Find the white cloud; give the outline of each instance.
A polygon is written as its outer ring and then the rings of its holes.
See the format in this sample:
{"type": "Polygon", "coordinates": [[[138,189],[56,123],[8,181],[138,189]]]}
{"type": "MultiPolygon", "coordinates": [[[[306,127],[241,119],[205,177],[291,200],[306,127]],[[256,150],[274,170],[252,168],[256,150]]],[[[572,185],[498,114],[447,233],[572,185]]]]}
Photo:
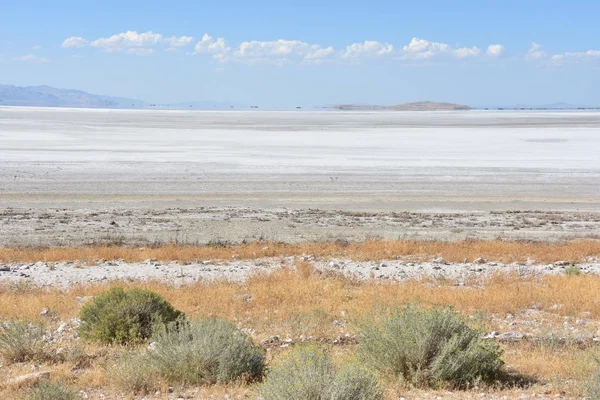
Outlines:
{"type": "Polygon", "coordinates": [[[33,47],[32,45],[32,50],[36,51],[42,49],[42,46],[40,45],[34,45],[33,47]]]}
{"type": "Polygon", "coordinates": [[[223,61],[233,60],[240,62],[252,64],[261,63],[268,63],[278,65],[282,65],[290,63],[294,60],[304,62],[310,64],[320,64],[336,52],[332,47],[323,48],[315,44],[311,44],[297,40],[287,40],[281,39],[273,41],[250,41],[242,42],[231,55],[231,57],[225,57],[223,61]]]}
{"type": "MultiPolygon", "coordinates": [[[[330,46],[324,47],[298,40],[245,41],[231,48],[223,37],[215,38],[205,33],[200,40],[195,43],[193,52],[188,52],[187,55],[209,54],[214,59],[220,62],[237,62],[249,64],[266,63],[282,65],[294,62],[306,64],[320,64],[333,61],[342,62],[359,63],[361,59],[394,55],[401,59],[425,60],[438,55],[445,54],[461,59],[481,56],[482,50],[476,46],[456,48],[442,42],[436,42],[415,38],[398,50],[391,43],[369,40],[351,44],[339,51],[330,46]]],[[[62,47],[80,47],[89,46],[109,52],[119,52],[138,55],[152,55],[157,47],[162,46],[165,51],[174,52],[192,44],[195,40],[192,36],[176,36],[166,37],[162,34],[149,31],[142,33],[135,31],[129,31],[89,41],[81,37],[74,36],[64,39],[62,47]]],[[[499,56],[504,50],[503,45],[495,44],[488,47],[485,53],[491,56],[499,56]]]]}
{"type": "Polygon", "coordinates": [[[122,52],[127,51],[132,48],[137,48],[150,47],[160,43],[163,41],[163,35],[150,31],[142,33],[139,33],[135,31],[127,31],[127,32],[116,34],[107,38],[100,38],[95,40],[90,43],[91,46],[101,48],[109,52],[122,52]]]}
{"type": "Polygon", "coordinates": [[[230,52],[230,49],[223,38],[217,38],[216,40],[211,36],[207,34],[204,34],[201,40],[197,42],[195,46],[195,50],[194,54],[209,53],[215,54],[214,58],[219,58],[220,56],[230,52]]]}
{"type": "Polygon", "coordinates": [[[600,58],[600,50],[586,50],[588,51],[576,52],[567,52],[560,54],[556,54],[552,55],[551,60],[552,64],[557,65],[562,65],[563,63],[568,61],[575,62],[583,61],[589,59],[593,59],[600,58]]]}
{"type": "Polygon", "coordinates": [[[188,36],[183,36],[179,37],[173,36],[169,38],[164,39],[165,43],[166,43],[172,47],[184,47],[189,45],[194,41],[194,37],[188,36]]]}
{"type": "Polygon", "coordinates": [[[423,59],[427,59],[439,54],[448,52],[450,50],[450,46],[447,44],[439,42],[431,42],[425,39],[413,38],[410,43],[403,47],[404,55],[406,58],[423,59]]]}
{"type": "Polygon", "coordinates": [[[65,48],[73,47],[76,48],[80,48],[85,46],[89,43],[88,42],[87,40],[81,37],[74,36],[66,39],[62,42],[62,47],[65,48]]]}
{"type": "Polygon", "coordinates": [[[453,50],[453,54],[458,58],[476,57],[477,56],[481,53],[481,50],[477,47],[473,46],[475,47],[469,48],[460,48],[453,50]]]}
{"type": "Polygon", "coordinates": [[[378,56],[382,56],[387,55],[393,53],[394,49],[393,45],[387,43],[383,43],[376,41],[366,41],[362,43],[354,43],[346,47],[346,50],[342,54],[342,58],[356,59],[364,56],[369,57],[378,56]]]}
{"type": "Polygon", "coordinates": [[[547,57],[547,53],[542,50],[541,50],[543,46],[537,43],[533,42],[526,56],[526,59],[531,60],[537,60],[542,59],[547,57]]]}
{"type": "Polygon", "coordinates": [[[335,54],[335,49],[331,46],[325,48],[319,48],[309,53],[304,56],[304,62],[311,64],[321,64],[331,57],[331,56],[335,54]]]}
{"type": "Polygon", "coordinates": [[[41,57],[36,56],[32,54],[14,58],[15,60],[33,63],[49,63],[50,61],[49,59],[41,57]]]}
{"type": "Polygon", "coordinates": [[[499,44],[489,45],[486,51],[486,55],[493,57],[497,57],[501,55],[505,49],[503,45],[499,44]]]}

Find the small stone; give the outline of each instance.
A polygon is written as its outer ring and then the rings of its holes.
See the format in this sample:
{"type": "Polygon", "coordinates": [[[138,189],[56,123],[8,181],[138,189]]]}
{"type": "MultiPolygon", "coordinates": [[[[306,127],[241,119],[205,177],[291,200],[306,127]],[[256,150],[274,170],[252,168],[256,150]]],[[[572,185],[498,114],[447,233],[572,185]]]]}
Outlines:
{"type": "Polygon", "coordinates": [[[557,266],[565,266],[569,264],[567,261],[561,260],[556,262],[552,265],[557,266]]]}
{"type": "Polygon", "coordinates": [[[437,257],[432,260],[433,263],[442,264],[447,264],[447,261],[442,257],[437,257]]]}
{"type": "Polygon", "coordinates": [[[66,323],[62,323],[58,328],[56,332],[56,333],[60,335],[68,328],[68,324],[66,323]]]}
{"type": "Polygon", "coordinates": [[[517,332],[508,332],[500,334],[499,334],[495,336],[496,339],[503,340],[517,340],[525,338],[523,337],[525,336],[521,333],[517,332]]]}
{"type": "Polygon", "coordinates": [[[49,314],[50,313],[50,309],[48,307],[44,307],[46,308],[43,308],[39,315],[41,316],[45,316],[49,314]]]}
{"type": "Polygon", "coordinates": [[[480,258],[475,259],[474,262],[474,263],[479,264],[483,264],[487,261],[485,259],[480,257],[480,258]]]}

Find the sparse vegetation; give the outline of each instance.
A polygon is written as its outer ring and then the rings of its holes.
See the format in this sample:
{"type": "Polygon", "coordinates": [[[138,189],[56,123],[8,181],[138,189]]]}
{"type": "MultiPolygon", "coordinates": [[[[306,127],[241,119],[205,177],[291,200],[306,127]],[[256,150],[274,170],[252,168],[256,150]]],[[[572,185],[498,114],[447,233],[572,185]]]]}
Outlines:
{"type": "Polygon", "coordinates": [[[36,247],[0,248],[0,260],[19,262],[55,261],[76,260],[94,262],[99,259],[113,260],[120,259],[133,262],[154,259],[165,261],[193,262],[199,260],[215,259],[230,260],[234,254],[237,259],[251,259],[263,257],[312,255],[324,257],[336,257],[343,256],[358,260],[370,260],[393,259],[399,257],[414,260],[425,260],[440,256],[450,262],[472,261],[478,258],[483,258],[490,261],[501,261],[507,263],[531,260],[542,263],[552,263],[558,261],[567,261],[571,263],[584,262],[589,257],[600,257],[600,240],[582,240],[551,244],[547,243],[518,242],[498,240],[486,241],[439,242],[435,241],[396,241],[374,240],[353,243],[341,240],[326,242],[314,242],[291,244],[264,241],[236,244],[216,240],[204,246],[167,244],[143,248],[103,244],[86,247],[62,247],[40,248],[36,247]]]}
{"type": "Polygon", "coordinates": [[[419,386],[432,386],[436,387],[447,384],[457,387],[467,387],[483,380],[488,380],[496,376],[503,364],[499,347],[495,343],[485,342],[481,339],[481,332],[471,327],[464,316],[449,308],[420,309],[415,306],[408,306],[399,310],[395,310],[383,317],[381,322],[370,319],[363,326],[359,336],[359,357],[366,364],[386,375],[396,376],[408,383],[419,386]]]}
{"type": "Polygon", "coordinates": [[[593,400],[600,399],[600,361],[596,360],[597,368],[593,375],[587,384],[587,392],[589,399],[593,400]]]}
{"type": "Polygon", "coordinates": [[[265,364],[265,355],[263,349],[253,344],[252,339],[226,320],[218,318],[196,320],[192,322],[166,326],[159,330],[153,338],[152,349],[144,353],[125,357],[115,366],[112,374],[115,383],[122,389],[138,392],[153,389],[160,380],[169,384],[192,385],[238,382],[251,382],[259,379],[262,375],[265,364]]]}
{"type": "Polygon", "coordinates": [[[46,345],[43,339],[43,329],[38,325],[28,321],[14,320],[0,322],[0,356],[5,364],[15,363],[43,359],[46,354],[46,345]]]}
{"type": "Polygon", "coordinates": [[[567,266],[569,267],[565,268],[565,274],[568,276],[577,276],[581,274],[581,269],[577,266],[567,266]]]}
{"type": "Polygon", "coordinates": [[[153,333],[155,327],[170,323],[182,318],[183,314],[175,309],[159,295],[148,290],[133,288],[125,290],[120,287],[115,287],[98,296],[82,308],[80,316],[82,322],[79,334],[84,338],[108,344],[113,343],[125,344],[141,342],[149,338],[153,333]]]}
{"type": "Polygon", "coordinates": [[[75,392],[59,382],[53,382],[45,380],[39,383],[32,388],[28,390],[25,400],[76,400],[81,398],[75,392]]]}
{"type": "Polygon", "coordinates": [[[313,345],[305,345],[294,349],[280,364],[273,366],[259,390],[261,398],[265,400],[286,400],[290,399],[305,400],[377,400],[382,399],[383,395],[382,391],[379,387],[375,378],[356,365],[351,365],[336,369],[330,355],[326,352],[313,345]]]}
{"type": "MultiPolygon", "coordinates": [[[[297,271],[291,266],[269,275],[255,276],[244,282],[204,282],[179,287],[159,282],[134,282],[121,284],[124,291],[134,288],[154,291],[186,314],[190,320],[207,315],[224,318],[251,333],[256,342],[270,348],[267,359],[273,369],[284,361],[291,350],[280,347],[289,336],[297,342],[303,335],[308,342],[327,343],[334,365],[340,365],[357,351],[356,336],[361,320],[375,309],[393,310],[418,301],[422,304],[451,305],[467,319],[475,315],[485,326],[486,332],[518,331],[527,334],[524,339],[512,342],[500,342],[506,367],[500,381],[468,390],[452,392],[457,399],[472,398],[485,391],[489,396],[512,398],[543,393],[547,397],[581,398],[587,395],[588,382],[597,368],[590,347],[595,345],[591,338],[598,329],[600,313],[597,294],[600,290],[600,277],[588,274],[567,277],[563,274],[542,276],[496,275],[464,282],[464,286],[457,286],[454,280],[432,280],[393,282],[356,281],[312,272],[307,264],[297,271]],[[273,334],[282,339],[274,346],[267,342],[273,334]],[[546,343],[547,330],[554,331],[552,343],[546,343]],[[537,330],[538,336],[528,336],[528,329],[537,330]],[[530,320],[531,315],[539,315],[540,319],[530,320]],[[545,326],[541,329],[534,328],[539,323],[545,326]],[[526,379],[516,383],[511,379],[526,379]]],[[[49,371],[53,380],[74,388],[98,390],[109,395],[159,391],[164,394],[169,387],[193,397],[215,398],[255,396],[258,387],[244,382],[229,384],[170,383],[148,359],[147,343],[136,346],[104,346],[85,342],[85,357],[80,357],[82,342],[73,338],[70,330],[57,342],[55,332],[61,322],[78,316],[83,303],[91,304],[87,297],[99,296],[110,289],[109,285],[74,286],[68,289],[40,288],[30,285],[0,285],[0,318],[8,321],[16,317],[36,322],[43,321],[44,331],[55,337],[35,363],[43,371],[49,371]],[[51,317],[38,315],[47,306],[51,311],[51,317]]],[[[385,391],[384,399],[413,398],[431,398],[433,390],[399,383],[381,374],[380,382],[385,391]]],[[[30,372],[31,364],[3,362],[1,383],[30,372]]],[[[23,388],[0,387],[0,398],[23,398],[23,388]]]]}

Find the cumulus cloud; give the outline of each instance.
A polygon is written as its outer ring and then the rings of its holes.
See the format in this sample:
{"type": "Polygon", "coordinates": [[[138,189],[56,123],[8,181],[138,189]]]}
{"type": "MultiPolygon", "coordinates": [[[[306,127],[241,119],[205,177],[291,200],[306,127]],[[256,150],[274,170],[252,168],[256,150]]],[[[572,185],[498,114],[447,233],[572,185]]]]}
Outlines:
{"type": "Polygon", "coordinates": [[[304,62],[312,64],[320,64],[324,62],[328,59],[335,54],[335,49],[331,46],[325,48],[319,48],[309,53],[304,56],[304,62]]]}
{"type": "Polygon", "coordinates": [[[505,49],[503,45],[499,44],[489,45],[486,51],[486,55],[493,57],[497,57],[501,55],[505,49]]]}
{"type": "Polygon", "coordinates": [[[281,39],[273,41],[247,41],[240,44],[231,55],[230,60],[252,64],[259,63],[269,63],[279,65],[287,64],[295,60],[311,64],[320,64],[336,52],[332,47],[323,48],[316,44],[311,44],[297,40],[290,40],[281,39]]]}
{"type": "Polygon", "coordinates": [[[433,42],[423,39],[417,38],[413,38],[409,44],[403,46],[404,55],[406,58],[423,59],[427,59],[439,54],[448,52],[451,47],[447,44],[439,42],[433,42]]]}
{"type": "Polygon", "coordinates": [[[95,40],[90,43],[90,46],[101,48],[109,52],[119,52],[128,51],[133,48],[140,48],[152,46],[160,43],[164,40],[162,35],[151,31],[140,33],[132,31],[125,32],[113,35],[107,38],[100,38],[95,40]]]}
{"type": "Polygon", "coordinates": [[[214,53],[219,59],[219,55],[229,53],[230,49],[223,38],[217,38],[216,40],[211,36],[205,33],[202,38],[195,46],[195,54],[206,53],[214,53]]]}
{"type": "Polygon", "coordinates": [[[526,59],[531,60],[537,60],[542,59],[547,57],[547,53],[542,50],[541,50],[543,46],[537,43],[533,42],[526,56],[526,59]]]}
{"type": "Polygon", "coordinates": [[[479,55],[481,51],[479,48],[474,46],[475,47],[469,48],[460,48],[453,50],[453,54],[458,58],[462,59],[463,58],[471,57],[475,57],[479,55]]]}
{"type": "Polygon", "coordinates": [[[81,37],[75,36],[73,36],[66,39],[62,42],[62,47],[65,48],[71,48],[69,47],[78,48],[85,47],[88,43],[89,42],[85,39],[81,37]]]}
{"type": "Polygon", "coordinates": [[[103,37],[96,39],[91,42],[84,38],[76,36],[70,37],[63,41],[62,47],[67,48],[79,48],[89,46],[102,49],[108,52],[121,52],[129,54],[142,55],[148,55],[154,52],[153,48],[158,45],[165,45],[170,46],[170,49],[176,49],[190,45],[195,39],[190,36],[178,36],[165,37],[161,34],[150,31],[139,33],[136,31],[128,31],[112,35],[109,37],[103,37]]]}
{"type": "MultiPolygon", "coordinates": [[[[338,51],[331,46],[323,46],[302,41],[281,39],[269,41],[243,41],[239,45],[230,47],[224,38],[204,34],[201,39],[195,42],[193,51],[186,53],[190,55],[206,54],[220,62],[237,62],[249,64],[266,63],[281,65],[294,62],[305,64],[321,64],[327,62],[340,62],[359,63],[361,59],[394,56],[401,59],[426,60],[435,56],[445,54],[460,59],[479,57],[483,50],[475,46],[456,48],[442,42],[436,42],[414,37],[409,43],[398,49],[389,43],[370,40],[353,43],[338,51]]],[[[62,46],[78,48],[88,46],[110,52],[119,52],[128,54],[143,55],[153,54],[156,48],[162,45],[165,51],[174,52],[193,44],[195,40],[192,36],[167,36],[151,31],[140,33],[132,30],[89,41],[76,35],[63,40],[62,46]]],[[[504,48],[501,44],[488,46],[486,53],[491,56],[499,56],[504,48]]]]}
{"type": "Polygon", "coordinates": [[[172,37],[164,39],[165,43],[166,43],[173,47],[184,47],[189,45],[194,41],[194,37],[188,36],[183,36],[179,37],[173,36],[172,37]]]}
{"type": "Polygon", "coordinates": [[[19,57],[15,57],[15,60],[20,61],[32,63],[37,63],[42,64],[51,62],[50,61],[50,60],[46,58],[36,56],[32,54],[30,54],[23,56],[19,57]]]}
{"type": "Polygon", "coordinates": [[[42,49],[42,46],[40,45],[34,45],[33,47],[32,45],[32,50],[36,51],[42,49]]]}
{"type": "Polygon", "coordinates": [[[366,41],[362,43],[354,43],[346,47],[346,50],[342,54],[342,58],[349,58],[354,59],[365,56],[368,57],[378,56],[382,56],[387,55],[393,53],[394,49],[393,45],[387,43],[383,43],[376,41],[366,41]]]}

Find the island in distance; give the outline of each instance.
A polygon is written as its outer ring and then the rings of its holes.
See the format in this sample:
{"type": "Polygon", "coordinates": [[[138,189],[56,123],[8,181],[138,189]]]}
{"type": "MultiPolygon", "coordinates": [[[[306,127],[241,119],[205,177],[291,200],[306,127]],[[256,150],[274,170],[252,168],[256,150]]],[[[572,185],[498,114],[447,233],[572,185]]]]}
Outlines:
{"type": "Polygon", "coordinates": [[[452,103],[424,101],[413,102],[395,105],[350,105],[352,104],[336,105],[325,107],[327,108],[339,110],[360,111],[378,111],[382,110],[397,111],[448,111],[469,110],[473,109],[470,106],[452,103]]]}

